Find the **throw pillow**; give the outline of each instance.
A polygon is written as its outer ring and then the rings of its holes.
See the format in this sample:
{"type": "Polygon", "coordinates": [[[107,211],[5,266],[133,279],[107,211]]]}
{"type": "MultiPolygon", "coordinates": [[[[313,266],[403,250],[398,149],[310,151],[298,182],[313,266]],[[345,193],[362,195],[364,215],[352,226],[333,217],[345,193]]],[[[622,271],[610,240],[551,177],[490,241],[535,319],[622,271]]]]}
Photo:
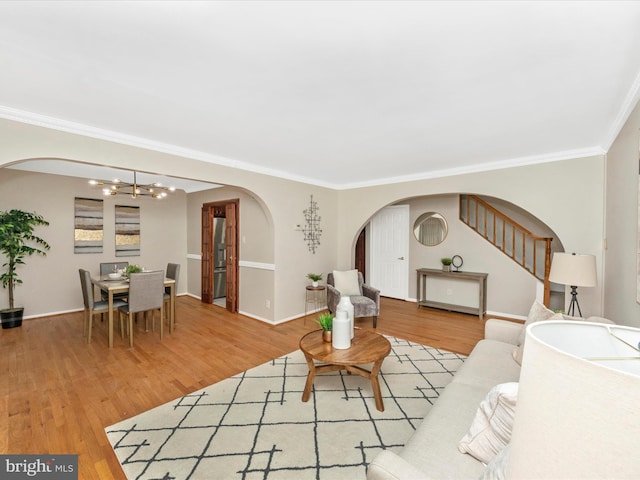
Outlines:
{"type": "Polygon", "coordinates": [[[362,295],[358,279],[358,271],[354,269],[355,270],[343,271],[333,271],[334,283],[334,287],[344,296],[351,296],[362,295]]]}
{"type": "MultiPolygon", "coordinates": [[[[520,365],[522,365],[523,352],[524,348],[524,338],[523,341],[519,343],[519,345],[514,348],[512,352],[512,356],[515,361],[520,365]]],[[[557,313],[544,320],[566,320],[567,318],[566,316],[560,313],[557,313]]],[[[523,336],[526,332],[526,323],[523,329],[523,336]]],[[[534,321],[530,323],[535,323],[534,321]]]]}
{"type": "Polygon", "coordinates": [[[478,408],[476,414],[468,432],[459,443],[458,448],[462,453],[467,453],[484,463],[489,463],[510,441],[518,392],[518,382],[512,382],[497,385],[491,389],[478,408]]]}
{"type": "Polygon", "coordinates": [[[535,300],[529,312],[523,329],[518,339],[518,345],[521,345],[524,341],[526,327],[532,323],[537,321],[546,320],[555,314],[552,310],[549,309],[543,304],[537,300],[535,300]]]}

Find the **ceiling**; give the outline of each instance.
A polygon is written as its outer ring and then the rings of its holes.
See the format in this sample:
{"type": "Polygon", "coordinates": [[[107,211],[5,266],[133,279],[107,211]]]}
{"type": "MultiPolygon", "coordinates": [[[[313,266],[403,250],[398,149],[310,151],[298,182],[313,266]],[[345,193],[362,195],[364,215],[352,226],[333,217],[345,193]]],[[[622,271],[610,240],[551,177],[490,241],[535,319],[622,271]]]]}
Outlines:
{"type": "Polygon", "coordinates": [[[594,1],[517,2],[457,1],[262,1],[91,1],[0,2],[0,117],[31,123],[334,188],[348,188],[586,156],[606,152],[638,99],[640,63],[640,2],[594,1]]]}

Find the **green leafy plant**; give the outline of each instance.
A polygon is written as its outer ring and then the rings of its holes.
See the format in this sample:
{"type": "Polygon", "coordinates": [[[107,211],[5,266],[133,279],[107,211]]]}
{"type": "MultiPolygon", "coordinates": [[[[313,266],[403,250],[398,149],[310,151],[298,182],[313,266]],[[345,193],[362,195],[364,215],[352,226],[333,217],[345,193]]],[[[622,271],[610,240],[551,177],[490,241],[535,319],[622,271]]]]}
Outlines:
{"type": "Polygon", "coordinates": [[[125,270],[125,276],[127,277],[132,273],[138,273],[142,272],[142,268],[137,265],[128,265],[126,269],[125,270]]]}
{"type": "Polygon", "coordinates": [[[318,316],[317,322],[321,327],[324,331],[330,331],[332,330],[333,318],[334,318],[332,314],[328,313],[323,313],[318,316]]]}
{"type": "Polygon", "coordinates": [[[313,281],[318,281],[322,280],[323,276],[323,274],[308,273],[307,276],[307,278],[313,281]]]}
{"type": "Polygon", "coordinates": [[[0,276],[3,288],[8,288],[10,310],[14,310],[14,287],[24,282],[19,278],[16,270],[19,265],[25,264],[24,258],[36,254],[45,256],[50,247],[47,242],[33,233],[36,226],[46,226],[50,224],[41,216],[34,213],[14,209],[0,212],[0,252],[6,257],[6,262],[1,267],[5,269],[0,276]]]}
{"type": "Polygon", "coordinates": [[[446,266],[451,265],[452,263],[452,259],[447,257],[443,257],[445,258],[441,258],[441,263],[446,266]]]}

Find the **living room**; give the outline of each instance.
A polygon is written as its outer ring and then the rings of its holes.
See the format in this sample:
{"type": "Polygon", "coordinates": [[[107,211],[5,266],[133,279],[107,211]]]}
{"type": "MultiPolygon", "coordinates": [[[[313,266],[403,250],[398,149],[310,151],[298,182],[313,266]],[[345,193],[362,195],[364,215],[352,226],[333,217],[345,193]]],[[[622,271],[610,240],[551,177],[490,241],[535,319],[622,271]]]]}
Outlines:
{"type": "MultiPolygon", "coordinates": [[[[353,268],[355,242],[362,228],[384,207],[404,201],[420,201],[424,207],[437,198],[471,193],[507,201],[530,213],[556,233],[566,251],[592,255],[596,258],[597,286],[579,289],[580,305],[585,316],[603,316],[625,326],[640,327],[640,306],[637,301],[638,155],[640,116],[637,59],[629,54],[632,82],[625,84],[615,104],[608,105],[614,117],[590,144],[556,150],[551,147],[543,154],[507,159],[497,158],[458,168],[454,165],[420,175],[396,178],[392,175],[375,182],[338,185],[323,181],[311,182],[296,175],[273,175],[269,169],[245,169],[230,161],[211,162],[213,155],[200,155],[182,148],[161,148],[160,141],[147,146],[120,135],[106,136],[107,129],[85,127],[83,131],[77,123],[0,101],[0,138],[0,206],[39,212],[51,223],[40,232],[53,247],[45,258],[31,257],[20,275],[24,282],[15,295],[26,308],[27,319],[58,314],[51,321],[82,310],[76,269],[113,257],[113,230],[105,230],[105,254],[86,256],[73,254],[73,199],[77,197],[99,198],[100,192],[91,189],[85,178],[25,172],[7,167],[33,160],[61,160],[191,179],[224,187],[193,193],[180,191],[161,205],[141,201],[143,253],[138,262],[153,268],[163,267],[169,259],[178,261],[184,270],[177,291],[187,307],[200,296],[201,210],[202,202],[241,198],[239,310],[245,316],[300,333],[296,319],[304,312],[304,291],[307,273],[353,268]],[[311,253],[298,226],[303,224],[310,196],[318,203],[321,219],[321,244],[311,253]]],[[[509,279],[490,277],[488,311],[493,315],[524,319],[538,291],[535,285],[509,293],[509,279]],[[503,296],[518,297],[517,305],[506,305],[503,296]]],[[[464,256],[464,270],[489,271],[494,257],[486,257],[484,248],[470,242],[464,251],[446,251],[464,256]]],[[[441,255],[423,248],[413,257],[410,282],[414,281],[415,267],[438,268],[441,255]]],[[[105,199],[105,229],[111,228],[114,204],[132,204],[132,200],[105,199]]],[[[475,143],[476,138],[460,127],[453,144],[475,143]]],[[[510,143],[509,135],[498,131],[490,141],[510,143]]],[[[410,286],[405,299],[410,304],[415,292],[410,286]]],[[[6,296],[1,296],[0,308],[6,307],[6,296]]],[[[578,116],[571,120],[579,124],[583,119],[578,116]]],[[[392,155],[385,161],[395,163],[392,155]]],[[[341,171],[332,170],[337,178],[341,171]]]]}

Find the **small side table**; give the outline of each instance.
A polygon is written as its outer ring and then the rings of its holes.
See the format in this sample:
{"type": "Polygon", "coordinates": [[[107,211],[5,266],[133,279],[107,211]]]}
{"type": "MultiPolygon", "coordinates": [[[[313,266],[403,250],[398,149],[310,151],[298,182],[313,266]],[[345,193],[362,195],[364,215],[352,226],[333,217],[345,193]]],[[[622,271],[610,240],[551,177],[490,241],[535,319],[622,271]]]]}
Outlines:
{"type": "Polygon", "coordinates": [[[311,304],[312,308],[311,312],[316,312],[322,309],[326,306],[326,285],[320,285],[316,287],[311,285],[307,285],[305,295],[305,326],[306,324],[306,319],[308,312],[308,308],[311,304]]]}

